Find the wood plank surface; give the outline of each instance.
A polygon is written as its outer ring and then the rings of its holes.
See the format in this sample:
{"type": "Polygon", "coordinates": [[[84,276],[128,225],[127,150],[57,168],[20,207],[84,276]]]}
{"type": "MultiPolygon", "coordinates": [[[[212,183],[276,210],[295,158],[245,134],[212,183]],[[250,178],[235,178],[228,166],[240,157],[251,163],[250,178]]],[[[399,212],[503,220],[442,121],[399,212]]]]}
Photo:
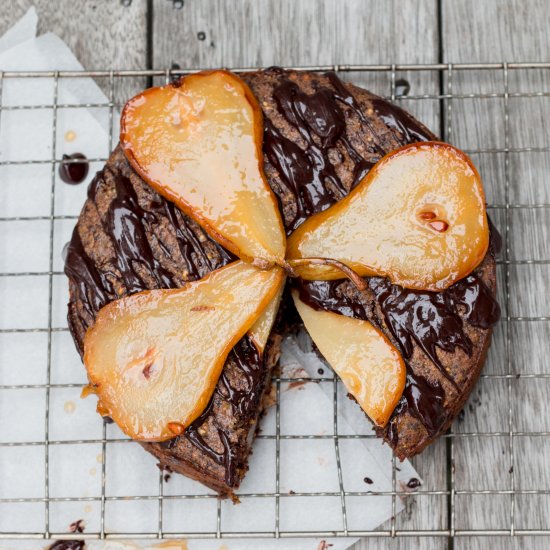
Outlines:
{"type": "MultiPolygon", "coordinates": [[[[547,1],[512,2],[461,0],[442,1],[443,62],[548,61],[550,11],[547,1]]],[[[513,437],[513,460],[510,456],[510,437],[487,438],[455,438],[454,443],[455,485],[456,491],[477,489],[500,490],[550,490],[549,437],[513,437]]],[[[549,113],[550,103],[547,97],[453,99],[450,123],[452,142],[466,149],[546,147],[550,144],[547,128],[542,123],[541,113],[549,113]]],[[[550,397],[549,379],[523,378],[510,380],[482,380],[465,410],[464,422],[454,426],[457,432],[488,431],[509,431],[509,409],[513,431],[549,431],[546,410],[550,397]]],[[[488,201],[502,205],[507,201],[525,205],[546,202],[550,191],[547,177],[550,152],[499,153],[472,154],[484,177],[488,191],[488,201]],[[504,189],[507,178],[509,183],[508,195],[504,189]]],[[[509,529],[512,521],[516,529],[547,528],[550,511],[550,495],[522,495],[514,497],[507,495],[456,495],[455,500],[455,528],[460,529],[509,529]]],[[[485,374],[550,374],[548,362],[540,359],[548,356],[548,343],[542,340],[542,333],[548,335],[548,323],[539,321],[514,321],[500,323],[485,374]],[[506,353],[506,330],[510,331],[509,359],[506,353]]],[[[546,236],[550,227],[547,209],[517,208],[509,211],[499,208],[490,212],[505,237],[508,222],[508,252],[501,255],[502,260],[548,260],[550,256],[546,236]]],[[[500,267],[501,304],[507,305],[505,289],[508,276],[510,294],[509,316],[535,317],[550,314],[547,300],[539,299],[550,282],[549,264],[536,265],[520,264],[500,267]]],[[[550,91],[550,71],[523,70],[506,72],[498,71],[455,72],[452,76],[452,91],[456,94],[503,94],[507,86],[509,93],[550,91]]],[[[514,538],[458,537],[453,544],[455,549],[489,549],[549,548],[549,537],[514,538]]]]}
{"type": "MultiPolygon", "coordinates": [[[[166,0],[120,2],[116,0],[84,1],[12,0],[0,13],[0,35],[34,3],[39,17],[39,32],[55,31],[69,45],[87,69],[124,68],[169,68],[174,62],[183,67],[322,65],[368,63],[547,61],[550,50],[550,11],[547,0],[483,0],[300,0],[188,0],[176,3],[166,0]]],[[[508,432],[511,393],[513,431],[550,431],[547,409],[550,396],[550,379],[522,378],[521,374],[550,374],[548,355],[549,322],[513,320],[499,324],[485,374],[520,375],[519,379],[482,379],[465,409],[464,419],[453,426],[454,486],[455,490],[550,490],[550,437],[513,437],[514,457],[510,462],[509,436],[482,438],[460,436],[468,432],[508,432]]],[[[505,97],[454,99],[441,114],[439,100],[398,98],[399,102],[439,135],[442,119],[449,141],[466,149],[496,149],[500,152],[471,153],[485,180],[488,203],[537,204],[550,203],[550,153],[541,151],[503,152],[503,148],[540,148],[550,146],[550,126],[540,123],[550,112],[550,97],[505,97]]],[[[455,529],[509,529],[512,513],[515,529],[549,528],[550,495],[458,495],[453,498],[455,529]]],[[[498,227],[509,225],[507,260],[550,260],[549,236],[550,216],[548,208],[491,209],[491,214],[498,227]]],[[[550,272],[548,263],[521,263],[500,267],[501,301],[506,307],[506,276],[510,285],[509,315],[516,317],[550,316],[550,307],[546,298],[550,272]]],[[[499,71],[452,72],[451,81],[453,94],[503,94],[506,80],[509,93],[550,91],[550,71],[539,70],[499,71]]],[[[476,549],[549,548],[550,538],[458,537],[452,542],[442,536],[429,538],[367,539],[356,544],[353,550],[380,549],[476,549]]],[[[447,529],[450,524],[448,496],[418,495],[395,520],[396,529],[413,530],[447,529]]],[[[450,450],[442,439],[413,461],[425,483],[423,490],[448,490],[447,466],[450,450]]],[[[410,82],[410,95],[439,94],[439,75],[433,71],[394,75],[410,82]]],[[[345,74],[345,77],[382,95],[392,95],[389,73],[345,74]]],[[[145,85],[145,79],[126,79],[117,86],[116,99],[122,101],[145,85]]],[[[448,73],[442,81],[447,92],[448,73]]]]}
{"type": "MultiPolygon", "coordinates": [[[[142,69],[147,67],[147,2],[143,0],[124,2],[117,0],[97,0],[82,2],[71,0],[57,0],[53,2],[49,0],[4,0],[3,5],[5,9],[0,10],[0,35],[15,23],[31,6],[35,6],[38,17],[38,35],[52,31],[65,41],[83,66],[88,70],[125,69],[142,69]]],[[[115,98],[116,102],[124,102],[147,84],[144,78],[126,78],[115,81],[115,98]]],[[[96,80],[108,97],[109,93],[109,84],[107,78],[96,80]]]]}

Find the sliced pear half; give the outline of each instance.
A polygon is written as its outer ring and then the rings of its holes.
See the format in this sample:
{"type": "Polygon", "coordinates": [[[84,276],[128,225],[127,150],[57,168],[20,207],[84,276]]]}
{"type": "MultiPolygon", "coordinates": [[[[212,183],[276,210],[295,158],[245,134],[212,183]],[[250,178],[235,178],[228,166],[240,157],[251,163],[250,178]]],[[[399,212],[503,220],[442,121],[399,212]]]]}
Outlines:
{"type": "Polygon", "coordinates": [[[282,222],[276,199],[264,176],[262,154],[263,125],[262,112],[252,92],[240,78],[226,71],[210,71],[183,77],[178,83],[146,90],[130,100],[122,112],[120,142],[131,165],[151,186],[198,222],[218,242],[239,257],[265,267],[284,261],[286,240],[282,222]]]}
{"type": "Polygon", "coordinates": [[[489,231],[485,208],[485,199],[480,176],[470,160],[464,153],[448,144],[436,142],[425,142],[404,146],[382,158],[350,194],[332,207],[308,219],[289,237],[287,257],[291,266],[294,260],[302,259],[296,270],[305,279],[334,279],[343,277],[342,272],[329,265],[321,265],[320,258],[338,260],[362,276],[386,276],[394,283],[408,288],[437,291],[445,289],[474,270],[486,254],[489,242],[489,231]],[[303,258],[315,258],[316,263],[303,265],[303,258]]]}
{"type": "Polygon", "coordinates": [[[248,332],[248,334],[261,354],[264,350],[272,330],[279,308],[284,288],[284,283],[282,283],[278,291],[267,306],[261,315],[248,332]]]}
{"type": "Polygon", "coordinates": [[[142,441],[162,441],[181,434],[190,423],[199,416],[208,404],[228,354],[235,344],[246,334],[278,292],[283,283],[284,275],[282,269],[260,270],[249,264],[239,261],[211,273],[201,280],[189,283],[180,289],[146,291],[112,302],[100,310],[95,323],[86,334],[84,342],[84,359],[90,382],[99,399],[98,410],[111,417],[129,437],[142,441]]]}
{"type": "Polygon", "coordinates": [[[401,355],[383,334],[367,321],[350,318],[336,313],[314,309],[300,300],[298,292],[293,290],[292,295],[297,309],[309,334],[324,357],[341,379],[349,393],[354,397],[363,410],[377,426],[385,426],[403,393],[406,380],[406,369],[401,355]]]}

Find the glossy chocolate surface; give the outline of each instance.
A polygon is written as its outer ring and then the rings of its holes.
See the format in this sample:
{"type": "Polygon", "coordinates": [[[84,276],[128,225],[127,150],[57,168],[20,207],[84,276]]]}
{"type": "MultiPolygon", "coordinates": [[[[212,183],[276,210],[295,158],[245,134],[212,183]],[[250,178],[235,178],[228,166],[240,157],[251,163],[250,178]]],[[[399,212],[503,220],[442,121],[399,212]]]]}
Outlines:
{"type": "MultiPolygon", "coordinates": [[[[161,265],[151,249],[146,233],[163,218],[167,218],[174,227],[179,249],[184,259],[190,280],[201,278],[205,274],[231,262],[235,259],[229,252],[212,242],[218,248],[218,261],[210,258],[186,218],[179,213],[173,204],[159,196],[148,210],[140,206],[137,195],[129,179],[122,175],[111,171],[108,175],[113,178],[116,193],[102,222],[105,233],[109,236],[115,250],[112,270],[100,269],[86,253],[77,226],[74,231],[67,252],[64,272],[78,288],[86,313],[93,319],[101,307],[120,297],[115,290],[112,280],[121,280],[125,287],[124,295],[154,288],[178,288],[178,283],[161,265]]],[[[248,391],[234,389],[223,374],[222,379],[226,400],[237,410],[246,412],[254,407],[263,392],[262,375],[263,359],[246,336],[234,349],[232,353],[238,368],[242,370],[249,383],[248,391]]],[[[211,412],[212,402],[183,436],[225,468],[226,481],[231,485],[235,475],[233,462],[235,457],[229,444],[229,431],[222,426],[218,426],[218,433],[223,444],[223,451],[219,452],[204,442],[197,430],[211,412]]],[[[99,172],[89,186],[88,198],[96,204],[99,188],[107,173],[99,172]]],[[[169,448],[177,443],[176,437],[165,445],[169,448]]],[[[87,320],[81,317],[80,322],[87,326],[87,320]]],[[[73,334],[78,343],[77,335],[73,334]]]]}
{"type": "MultiPolygon", "coordinates": [[[[217,386],[215,392],[222,393],[223,397],[227,400],[243,415],[249,415],[257,406],[263,394],[264,387],[262,383],[263,377],[261,356],[256,348],[249,338],[245,337],[233,348],[230,357],[244,374],[247,382],[247,387],[240,389],[233,387],[226,372],[222,372],[221,379],[222,384],[217,386]]],[[[230,486],[234,484],[236,472],[235,463],[237,458],[230,444],[230,432],[223,425],[216,423],[216,429],[223,448],[221,452],[208,445],[200,433],[200,429],[210,416],[213,399],[207,408],[189,427],[184,436],[209,456],[217,463],[224,466],[226,483],[230,486]]]]}
{"type": "MultiPolygon", "coordinates": [[[[369,286],[384,316],[385,321],[407,363],[408,368],[407,383],[402,397],[387,428],[388,436],[395,446],[397,442],[397,417],[407,411],[424,425],[430,436],[434,436],[445,422],[447,415],[444,407],[445,393],[442,386],[414,373],[407,361],[411,357],[414,343],[418,345],[451,383],[455,384],[437,357],[436,348],[452,352],[458,347],[470,355],[472,351],[472,343],[465,331],[458,309],[464,307],[464,316],[472,326],[487,329],[493,326],[500,318],[500,309],[490,290],[477,275],[472,274],[450,287],[447,291],[438,293],[407,290],[380,278],[369,278],[369,286]]],[[[342,281],[300,281],[296,282],[301,299],[310,306],[362,319],[369,319],[369,304],[356,295],[339,292],[342,281]]],[[[380,99],[374,99],[373,109],[402,145],[435,139],[407,113],[398,107],[380,99]]],[[[331,95],[334,105],[340,103],[349,107],[374,136],[377,132],[364,113],[349,88],[344,85],[335,73],[327,73],[333,89],[332,94],[323,93],[322,100],[325,105],[331,95]]],[[[498,251],[501,245],[500,236],[491,223],[491,243],[494,251],[498,251]]],[[[324,200],[316,204],[307,204],[314,214],[326,208],[324,200]]],[[[375,142],[376,152],[381,156],[389,153],[378,144],[384,141],[379,135],[375,142]]],[[[332,113],[336,107],[316,108],[315,113],[332,113]]],[[[363,177],[370,167],[365,168],[359,161],[356,165],[363,177]]],[[[315,121],[318,126],[323,127],[322,121],[315,121]]],[[[286,119],[286,110],[280,109],[286,119]]]]}
{"type": "MultiPolygon", "coordinates": [[[[404,358],[408,368],[407,381],[403,396],[393,415],[394,419],[407,410],[423,424],[430,436],[435,435],[446,419],[444,404],[445,394],[442,385],[430,381],[413,371],[408,362],[412,355],[414,344],[419,346],[451,384],[457,386],[438,358],[436,348],[453,353],[458,347],[468,354],[472,353],[472,343],[465,330],[459,310],[472,326],[486,329],[491,327],[500,319],[500,309],[490,290],[475,273],[451,286],[447,291],[438,293],[413,291],[394,285],[381,278],[369,278],[368,283],[377,304],[381,309],[386,324],[404,358]]],[[[368,303],[341,291],[342,281],[310,281],[298,280],[296,284],[302,300],[312,307],[335,312],[360,319],[373,320],[368,303]]],[[[396,443],[395,423],[389,422],[388,433],[390,440],[396,443]]]]}
{"type": "MultiPolygon", "coordinates": [[[[373,139],[370,149],[380,158],[389,152],[380,145],[383,141],[351,92],[335,73],[326,73],[331,87],[321,88],[310,94],[303,93],[296,83],[287,77],[283,71],[278,71],[279,81],[273,92],[278,111],[289,125],[296,129],[305,144],[305,149],[284,136],[266,115],[264,122],[264,152],[272,165],[276,168],[287,191],[294,195],[296,203],[296,213],[294,218],[286,223],[287,235],[313,214],[325,210],[348,193],[329,158],[329,153],[338,143],[343,146],[354,163],[352,188],[366,175],[374,163],[364,159],[351,142],[346,132],[346,119],[343,108],[349,108],[377,139],[373,139]]],[[[382,100],[374,100],[375,110],[390,130],[399,132],[401,144],[433,139],[407,112],[382,100]]]]}
{"type": "Polygon", "coordinates": [[[281,83],[274,89],[274,98],[280,112],[288,123],[294,127],[307,145],[304,151],[297,144],[283,137],[270,121],[265,125],[264,150],[271,163],[277,168],[282,179],[290,191],[296,196],[297,212],[295,219],[286,227],[289,234],[313,213],[324,210],[346,195],[346,191],[342,183],[328,157],[328,151],[342,135],[345,129],[344,117],[330,90],[322,89],[312,94],[306,94],[301,91],[297,84],[282,76],[281,83]],[[320,138],[315,141],[314,136],[320,138]]]}

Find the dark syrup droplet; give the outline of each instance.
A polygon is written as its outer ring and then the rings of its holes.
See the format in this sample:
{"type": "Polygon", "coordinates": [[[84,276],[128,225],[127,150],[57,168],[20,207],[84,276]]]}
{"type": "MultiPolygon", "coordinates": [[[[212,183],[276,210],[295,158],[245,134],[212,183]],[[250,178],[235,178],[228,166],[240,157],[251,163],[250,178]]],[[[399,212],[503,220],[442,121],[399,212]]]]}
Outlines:
{"type": "Polygon", "coordinates": [[[370,485],[371,484],[373,484],[373,480],[371,478],[367,477],[365,477],[364,480],[364,482],[370,485]]]}
{"type": "Polygon", "coordinates": [[[319,375],[323,375],[324,374],[324,370],[321,368],[319,368],[317,372],[318,372],[319,375]]]}
{"type": "Polygon", "coordinates": [[[71,155],[63,155],[63,161],[74,160],[78,160],[82,162],[68,163],[61,163],[59,166],[59,175],[62,181],[71,185],[75,185],[84,181],[89,171],[89,164],[86,156],[81,153],[75,153],[71,155]]]}
{"type": "MultiPolygon", "coordinates": [[[[172,84],[174,84],[178,83],[181,77],[181,75],[171,74],[170,79],[172,84]]],[[[177,70],[181,70],[181,66],[178,63],[172,62],[170,67],[171,71],[177,70]]]]}
{"type": "Polygon", "coordinates": [[[416,478],[413,477],[408,481],[407,486],[408,487],[412,489],[418,488],[421,484],[420,480],[416,478]]]}
{"type": "Polygon", "coordinates": [[[399,78],[395,83],[395,95],[398,96],[406,96],[409,94],[410,90],[410,83],[405,79],[399,78]]]}
{"type": "Polygon", "coordinates": [[[206,39],[206,35],[205,32],[201,31],[199,33],[198,31],[197,37],[200,41],[204,41],[206,39]]]}

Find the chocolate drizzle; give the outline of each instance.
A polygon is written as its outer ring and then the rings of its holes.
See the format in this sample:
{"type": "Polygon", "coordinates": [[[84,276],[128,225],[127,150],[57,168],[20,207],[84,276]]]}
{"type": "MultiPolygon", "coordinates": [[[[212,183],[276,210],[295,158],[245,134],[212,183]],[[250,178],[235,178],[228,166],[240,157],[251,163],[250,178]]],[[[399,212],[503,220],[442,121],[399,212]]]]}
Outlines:
{"type": "MultiPolygon", "coordinates": [[[[472,343],[465,331],[460,314],[461,310],[464,317],[472,326],[487,329],[494,325],[500,318],[500,308],[490,290],[477,274],[473,273],[445,291],[439,293],[410,290],[392,284],[386,279],[372,277],[367,280],[374,297],[382,312],[387,326],[405,359],[411,359],[415,342],[448,379],[449,376],[437,356],[436,347],[452,353],[458,347],[468,354],[472,354],[472,343]]],[[[372,321],[368,303],[355,294],[346,293],[347,282],[339,280],[331,281],[311,281],[299,280],[296,284],[301,300],[314,308],[335,312],[351,317],[372,321]]]]}
{"type": "MultiPolygon", "coordinates": [[[[296,197],[296,212],[294,218],[286,223],[288,235],[311,215],[324,210],[348,194],[350,189],[346,189],[329,158],[329,151],[336,148],[338,142],[344,147],[354,164],[352,188],[366,175],[374,163],[363,158],[346,135],[346,118],[339,104],[344,104],[357,114],[361,122],[367,126],[374,133],[373,127],[362,112],[356,100],[334,73],[326,73],[333,88],[321,88],[310,94],[302,92],[297,84],[281,74],[281,83],[274,89],[274,98],[280,113],[289,125],[295,128],[306,145],[305,150],[289,139],[285,138],[267,117],[265,122],[264,151],[272,165],[277,169],[284,184],[296,197]]],[[[373,147],[379,157],[383,155],[384,151],[375,140],[373,147]]]]}
{"type": "Polygon", "coordinates": [[[356,295],[347,293],[348,284],[346,280],[320,281],[308,281],[300,279],[291,282],[297,288],[301,301],[307,304],[314,309],[330,311],[354,318],[368,320],[369,316],[367,304],[356,295]]]}
{"type": "Polygon", "coordinates": [[[454,385],[454,381],[437,356],[436,347],[451,353],[458,347],[471,356],[472,351],[472,343],[463,329],[462,321],[457,310],[449,299],[448,293],[433,293],[408,290],[392,284],[387,279],[371,278],[368,283],[383,313],[386,324],[398,345],[405,359],[411,359],[414,348],[414,342],[418,345],[446,378],[454,385]]]}
{"type": "MultiPolygon", "coordinates": [[[[409,363],[416,343],[445,377],[460,392],[451,375],[444,367],[437,355],[436,348],[452,353],[458,347],[471,356],[473,345],[466,332],[460,313],[472,326],[487,329],[493,326],[500,318],[500,308],[490,290],[477,274],[473,273],[445,291],[437,293],[414,291],[391,284],[388,280],[380,278],[367,278],[374,300],[382,312],[387,327],[401,351],[407,365],[407,383],[402,397],[387,428],[388,439],[397,445],[397,417],[407,410],[423,424],[430,436],[435,435],[448,418],[444,407],[445,395],[444,389],[438,382],[429,380],[413,371],[409,363]]],[[[355,294],[346,293],[347,282],[338,281],[307,281],[301,280],[296,283],[301,300],[314,308],[336,312],[349,317],[374,321],[368,301],[355,294]]]]}
{"type": "Polygon", "coordinates": [[[143,209],[140,205],[135,191],[127,177],[120,176],[115,178],[116,197],[110,204],[104,225],[107,234],[113,237],[111,241],[115,250],[114,265],[118,272],[111,275],[121,277],[124,282],[126,293],[132,294],[151,287],[156,288],[169,288],[174,286],[173,278],[157,259],[153,253],[147,237],[147,227],[157,222],[157,218],[154,213],[143,209]],[[152,281],[151,285],[146,284],[148,279],[152,281]]]}
{"type": "Polygon", "coordinates": [[[462,307],[464,316],[472,326],[484,329],[488,329],[496,324],[500,318],[501,312],[499,305],[491,291],[478,275],[472,273],[448,289],[446,293],[450,302],[454,304],[455,308],[462,307]]]}
{"type": "MultiPolygon", "coordinates": [[[[270,70],[277,73],[279,83],[272,92],[279,113],[299,135],[306,148],[285,136],[266,115],[263,148],[268,160],[277,170],[286,191],[295,197],[295,211],[291,219],[285,220],[288,235],[313,214],[323,211],[348,194],[351,189],[361,181],[376,162],[388,152],[382,146],[388,139],[380,135],[372,121],[365,114],[353,94],[334,72],[325,73],[331,86],[321,87],[312,93],[304,93],[295,82],[285,76],[284,71],[275,68],[270,70]],[[350,112],[344,112],[342,107],[354,113],[360,123],[373,138],[364,144],[374,158],[367,160],[357,151],[346,132],[346,117],[350,112]],[[330,160],[329,155],[331,149],[341,154],[337,148],[338,144],[345,149],[353,164],[353,180],[349,189],[345,187],[330,160]]],[[[373,105],[393,137],[400,143],[432,139],[431,135],[406,112],[395,106],[374,98],[373,105]]]]}
{"type": "MultiPolygon", "coordinates": [[[[152,250],[148,235],[156,234],[160,250],[169,257],[171,252],[159,236],[163,233],[153,231],[163,219],[167,219],[173,227],[178,246],[187,272],[187,280],[199,279],[207,273],[229,263],[236,258],[211,240],[210,245],[216,248],[216,254],[209,256],[205,245],[194,231],[189,220],[182,215],[172,204],[156,194],[146,208],[140,202],[130,179],[107,168],[97,174],[88,189],[88,198],[93,204],[97,204],[99,190],[107,179],[112,181],[115,194],[101,223],[104,232],[108,237],[115,252],[108,267],[98,266],[86,252],[77,226],[74,231],[66,253],[65,272],[76,287],[87,316],[78,318],[84,332],[103,306],[121,296],[153,288],[177,288],[181,284],[161,263],[152,250]],[[115,282],[123,283],[123,290],[115,290],[115,282]]],[[[248,416],[255,411],[263,393],[263,359],[249,339],[245,337],[237,345],[232,352],[233,361],[246,383],[246,387],[235,388],[224,370],[215,392],[242,415],[248,416]]],[[[208,444],[200,434],[199,428],[212,414],[214,396],[207,408],[182,436],[209,456],[217,463],[224,466],[226,482],[231,487],[235,480],[235,453],[231,446],[230,431],[219,425],[215,426],[223,449],[218,451],[208,444]]],[[[83,344],[77,331],[73,329],[73,334],[82,352],[83,344]]],[[[180,438],[174,438],[165,444],[165,448],[173,448],[180,438]]]]}
{"type": "Polygon", "coordinates": [[[82,304],[88,314],[92,317],[106,304],[113,299],[115,294],[112,284],[104,272],[97,269],[94,263],[86,253],[77,227],[75,227],[67,252],[65,264],[65,275],[78,286],[79,295],[83,298],[82,304]]]}
{"type": "Polygon", "coordinates": [[[411,115],[397,106],[380,99],[373,99],[373,106],[374,110],[388,128],[393,131],[394,135],[398,135],[400,143],[403,145],[416,142],[433,140],[433,136],[426,131],[411,115]]]}
{"type": "MultiPolygon", "coordinates": [[[[199,428],[211,414],[213,401],[211,400],[208,406],[199,418],[192,424],[187,429],[184,435],[179,437],[184,437],[218,464],[224,467],[225,477],[225,481],[228,486],[233,486],[236,474],[236,470],[234,466],[236,455],[232,449],[227,431],[216,425],[217,433],[222,446],[222,450],[218,451],[211,445],[205,441],[200,432],[199,428]]],[[[172,444],[167,446],[169,449],[177,444],[177,438],[172,444]]]]}
{"type": "Polygon", "coordinates": [[[372,143],[371,147],[380,157],[384,156],[386,152],[381,144],[383,141],[380,136],[376,131],[374,126],[369,119],[363,112],[355,97],[334,72],[328,72],[326,75],[335,90],[334,99],[344,104],[352,110],[364,126],[369,129],[370,133],[376,138],[372,143]]]}
{"type": "Polygon", "coordinates": [[[260,353],[249,338],[243,338],[233,349],[230,355],[242,374],[244,375],[246,386],[241,388],[237,388],[233,386],[227,372],[222,372],[220,379],[225,392],[225,398],[229,400],[236,408],[242,416],[246,416],[250,415],[261,398],[263,392],[260,384],[264,375],[260,353]]]}
{"type": "MultiPolygon", "coordinates": [[[[189,225],[183,221],[183,217],[181,213],[178,215],[176,206],[171,202],[162,200],[159,206],[160,212],[164,211],[164,213],[174,228],[178,246],[185,263],[186,269],[193,279],[198,279],[209,272],[214,270],[235,260],[235,256],[221,246],[216,245],[217,251],[219,258],[209,257],[203,245],[189,225]]],[[[169,252],[161,241],[161,247],[168,255],[169,252]]]]}
{"type": "Polygon", "coordinates": [[[225,480],[229,486],[233,486],[237,472],[236,455],[233,450],[230,439],[230,433],[226,428],[215,421],[215,417],[211,417],[222,446],[222,451],[217,451],[205,441],[201,434],[201,428],[208,420],[211,415],[211,410],[214,405],[216,393],[238,410],[241,416],[248,419],[256,409],[263,394],[263,386],[262,382],[265,372],[262,367],[262,357],[250,339],[246,336],[233,349],[230,356],[240,371],[245,374],[246,387],[234,388],[225,369],[220,378],[220,383],[216,386],[215,393],[207,408],[187,429],[182,436],[187,439],[209,456],[217,463],[224,466],[225,480]]]}
{"type": "Polygon", "coordinates": [[[313,171],[306,153],[297,144],[283,136],[267,117],[265,121],[263,149],[270,162],[277,170],[288,191],[296,197],[295,205],[296,211],[293,218],[286,223],[287,236],[309,216],[308,212],[313,212],[314,204],[306,193],[302,191],[302,184],[313,180],[313,171]]]}
{"type": "Polygon", "coordinates": [[[296,144],[283,136],[269,120],[265,126],[264,149],[269,160],[277,168],[282,179],[289,190],[295,194],[299,202],[295,218],[287,226],[287,231],[291,232],[313,213],[324,210],[345,196],[347,192],[328,157],[328,151],[336,146],[337,141],[345,131],[345,122],[343,114],[329,89],[323,88],[311,94],[303,93],[297,84],[286,77],[282,77],[281,82],[274,90],[273,95],[279,111],[284,118],[299,134],[306,145],[305,151],[296,144]]]}
{"type": "Polygon", "coordinates": [[[445,391],[439,382],[435,381],[431,382],[423,376],[413,371],[407,362],[407,375],[405,388],[402,396],[385,430],[387,436],[392,445],[396,446],[398,442],[398,420],[401,414],[408,412],[424,426],[430,438],[435,436],[445,424],[448,417],[444,404],[445,400],[445,391]]]}
{"type": "MultiPolygon", "coordinates": [[[[266,111],[264,118],[264,153],[270,164],[277,170],[285,192],[292,195],[296,210],[284,221],[289,234],[311,215],[326,209],[346,195],[368,172],[375,162],[398,145],[435,138],[403,110],[380,99],[372,98],[365,108],[335,73],[326,73],[326,84],[318,84],[313,93],[305,93],[282,69],[273,69],[278,77],[273,96],[279,115],[291,126],[292,137],[274,124],[278,119],[266,111]],[[343,159],[345,151],[352,162],[352,176],[344,186],[342,171],[337,172],[330,159],[339,156],[343,159]],[[345,128],[356,120],[364,131],[345,128]],[[361,139],[364,147],[357,146],[361,139]]],[[[110,240],[113,252],[105,264],[99,265],[87,254],[77,226],[67,251],[65,272],[75,286],[84,315],[77,313],[80,330],[75,329],[75,304],[70,304],[72,315],[69,325],[81,350],[83,334],[102,306],[123,295],[151,288],[172,288],[180,286],[183,281],[197,279],[235,258],[210,239],[207,246],[189,220],[171,203],[156,195],[140,203],[134,186],[118,169],[112,170],[108,165],[89,185],[89,199],[96,206],[99,188],[106,182],[116,194],[101,222],[104,232],[110,240]],[[163,242],[158,226],[166,222],[172,226],[183,261],[169,258],[174,248],[163,242]],[[166,267],[173,260],[187,273],[179,279],[166,267]],[[216,254],[208,255],[208,247],[215,247],[216,254]],[[151,234],[159,246],[152,248],[151,234]]],[[[314,307],[376,322],[376,308],[380,307],[389,332],[407,361],[407,383],[402,397],[386,429],[389,440],[397,446],[399,417],[407,412],[422,423],[430,436],[436,435],[447,419],[444,385],[414,372],[409,363],[414,346],[418,345],[448,380],[452,380],[438,358],[437,348],[452,352],[458,348],[471,355],[473,346],[465,330],[463,318],[472,326],[487,329],[498,320],[499,308],[490,290],[475,273],[442,293],[424,293],[403,289],[378,278],[370,279],[366,298],[345,290],[347,284],[340,281],[295,282],[302,299],[314,307]]],[[[230,439],[231,429],[215,423],[219,442],[213,445],[203,437],[205,424],[216,422],[215,403],[223,400],[242,416],[251,418],[263,393],[264,361],[251,342],[245,338],[232,351],[232,361],[240,373],[239,384],[224,370],[209,406],[183,435],[160,445],[170,450],[183,438],[224,467],[227,485],[232,486],[240,460],[230,439]]],[[[491,247],[495,254],[499,246],[498,233],[491,224],[491,247]]],[[[86,245],[95,238],[82,233],[86,245]]],[[[94,242],[88,250],[98,249],[94,242]]]]}
{"type": "MultiPolygon", "coordinates": [[[[204,247],[191,227],[187,219],[177,213],[176,206],[157,195],[147,209],[140,205],[136,192],[128,178],[121,174],[106,169],[95,176],[88,188],[88,199],[95,204],[99,188],[108,177],[113,181],[116,194],[101,222],[104,232],[108,236],[114,251],[108,267],[104,266],[100,269],[85,251],[77,225],[74,230],[67,251],[65,263],[65,273],[78,287],[82,303],[90,319],[80,319],[86,327],[101,307],[120,296],[154,288],[176,288],[180,286],[175,278],[161,263],[152,250],[147,235],[166,217],[174,228],[177,243],[186,267],[188,280],[199,279],[207,273],[232,261],[235,257],[211,240],[212,246],[216,247],[217,255],[209,258],[204,247]],[[120,281],[124,286],[124,292],[115,290],[114,281],[120,281]]],[[[157,239],[161,248],[168,257],[170,252],[161,240],[157,239]]]]}

